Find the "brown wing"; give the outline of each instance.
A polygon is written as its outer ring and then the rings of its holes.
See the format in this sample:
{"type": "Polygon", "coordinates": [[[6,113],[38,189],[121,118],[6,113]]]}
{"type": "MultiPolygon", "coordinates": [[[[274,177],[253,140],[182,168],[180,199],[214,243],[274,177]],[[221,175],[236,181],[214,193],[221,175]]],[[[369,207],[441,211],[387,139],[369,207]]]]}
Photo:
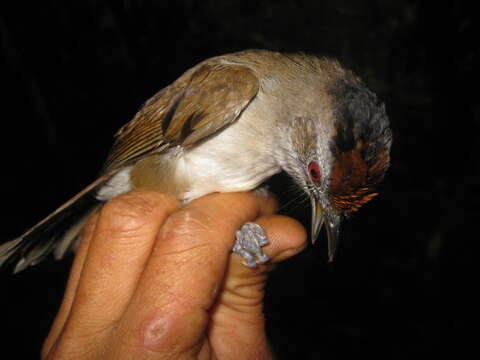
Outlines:
{"type": "Polygon", "coordinates": [[[180,145],[187,147],[194,145],[214,134],[221,129],[235,121],[258,92],[259,84],[257,77],[246,66],[223,64],[218,62],[200,64],[188,71],[172,84],[160,91],[145,104],[130,122],[120,129],[116,136],[116,141],[105,164],[104,172],[121,166],[131,161],[155,152],[161,152],[173,146],[180,145]]]}

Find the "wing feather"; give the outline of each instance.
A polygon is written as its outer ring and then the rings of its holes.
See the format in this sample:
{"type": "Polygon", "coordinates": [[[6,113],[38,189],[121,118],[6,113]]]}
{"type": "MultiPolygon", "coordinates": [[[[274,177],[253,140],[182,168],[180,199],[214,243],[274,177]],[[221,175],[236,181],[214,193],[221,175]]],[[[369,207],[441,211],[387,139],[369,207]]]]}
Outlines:
{"type": "Polygon", "coordinates": [[[218,60],[201,63],[187,72],[169,86],[161,90],[149,100],[144,105],[130,122],[120,129],[116,135],[116,141],[107,160],[103,171],[108,171],[122,166],[136,159],[155,153],[163,152],[174,146],[181,145],[185,147],[193,146],[213,135],[218,131],[235,121],[256,95],[259,88],[259,83],[258,79],[249,68],[239,65],[226,64],[218,60]]]}

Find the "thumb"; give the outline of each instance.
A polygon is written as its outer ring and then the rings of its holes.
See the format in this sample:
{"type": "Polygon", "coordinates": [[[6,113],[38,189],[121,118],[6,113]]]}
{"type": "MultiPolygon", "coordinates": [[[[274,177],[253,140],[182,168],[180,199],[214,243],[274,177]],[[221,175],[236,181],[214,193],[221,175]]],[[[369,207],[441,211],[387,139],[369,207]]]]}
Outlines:
{"type": "Polygon", "coordinates": [[[272,269],[273,264],[284,260],[295,255],[305,248],[307,236],[305,229],[299,222],[289,217],[278,215],[259,216],[255,221],[265,230],[269,243],[262,248],[271,260],[266,265],[261,265],[256,268],[248,268],[242,264],[242,258],[233,252],[230,258],[228,270],[224,279],[223,288],[211,313],[211,328],[211,338],[213,342],[218,338],[227,339],[230,337],[218,333],[235,333],[236,342],[217,344],[216,346],[234,347],[240,344],[256,344],[263,341],[266,343],[264,326],[263,307],[264,289],[268,271],[272,269]]]}
{"type": "Polygon", "coordinates": [[[252,269],[242,264],[243,260],[239,255],[232,253],[229,263],[229,267],[224,282],[223,297],[219,300],[226,302],[227,306],[239,307],[238,311],[245,312],[250,312],[254,309],[248,309],[249,305],[260,304],[263,299],[263,291],[264,285],[268,271],[272,269],[274,263],[280,262],[295,255],[303,250],[306,245],[307,234],[303,226],[297,221],[289,217],[278,215],[268,215],[257,218],[255,222],[263,228],[267,236],[268,244],[262,248],[271,260],[265,264],[252,269]]]}
{"type": "Polygon", "coordinates": [[[306,247],[307,234],[304,227],[296,220],[286,216],[278,215],[260,216],[256,221],[256,223],[263,227],[266,233],[269,243],[263,249],[273,263],[277,263],[287,259],[299,253],[306,247]]]}

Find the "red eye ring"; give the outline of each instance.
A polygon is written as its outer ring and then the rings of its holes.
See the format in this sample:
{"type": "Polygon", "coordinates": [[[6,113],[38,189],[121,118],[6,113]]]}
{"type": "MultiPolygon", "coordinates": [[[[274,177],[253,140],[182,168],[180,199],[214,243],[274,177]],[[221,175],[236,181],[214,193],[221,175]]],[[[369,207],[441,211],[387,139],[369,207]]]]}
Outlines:
{"type": "Polygon", "coordinates": [[[321,178],[321,172],[317,161],[311,161],[308,166],[308,171],[310,178],[313,182],[320,182],[321,178]]]}

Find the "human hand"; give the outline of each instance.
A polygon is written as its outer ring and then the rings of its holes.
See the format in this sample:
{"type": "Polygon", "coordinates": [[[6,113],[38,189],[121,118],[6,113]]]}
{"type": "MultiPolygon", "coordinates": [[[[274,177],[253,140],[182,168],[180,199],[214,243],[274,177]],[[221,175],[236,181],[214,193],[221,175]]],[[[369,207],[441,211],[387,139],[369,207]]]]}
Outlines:
{"type": "Polygon", "coordinates": [[[42,358],[47,359],[239,359],[268,359],[272,357],[266,338],[262,303],[267,272],[273,264],[301,252],[306,243],[306,232],[298,222],[290,218],[273,214],[277,204],[272,198],[248,193],[214,194],[200,198],[183,207],[173,198],[152,191],[134,191],[109,201],[89,222],[84,231],[71,272],[63,302],[42,349],[42,358]],[[241,258],[231,252],[235,231],[248,221],[254,221],[264,227],[270,242],[263,250],[271,259],[271,263],[252,269],[241,264],[241,258]]]}

